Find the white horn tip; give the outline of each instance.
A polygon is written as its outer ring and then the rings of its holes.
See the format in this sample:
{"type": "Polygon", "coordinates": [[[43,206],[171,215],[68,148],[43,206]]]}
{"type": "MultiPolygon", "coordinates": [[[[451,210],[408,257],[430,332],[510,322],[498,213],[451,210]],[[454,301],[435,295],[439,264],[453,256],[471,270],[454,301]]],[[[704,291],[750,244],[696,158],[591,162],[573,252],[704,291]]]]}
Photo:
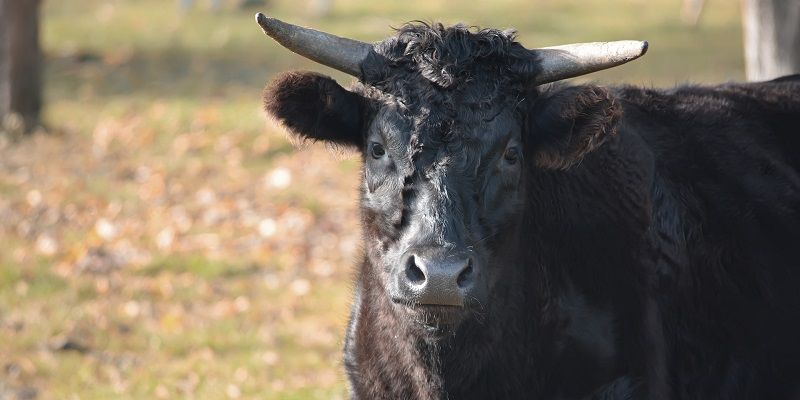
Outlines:
{"type": "Polygon", "coordinates": [[[649,46],[649,42],[647,41],[641,41],[640,44],[640,53],[639,55],[641,56],[647,53],[649,46]]]}
{"type": "Polygon", "coordinates": [[[648,50],[649,44],[647,41],[627,40],[617,41],[603,43],[604,50],[611,58],[616,60],[616,62],[626,62],[634,60],[644,55],[648,50]]]}
{"type": "Polygon", "coordinates": [[[606,49],[612,54],[616,54],[622,57],[628,61],[641,57],[647,52],[649,45],[648,41],[626,40],[621,41],[611,42],[606,43],[606,49]]]}

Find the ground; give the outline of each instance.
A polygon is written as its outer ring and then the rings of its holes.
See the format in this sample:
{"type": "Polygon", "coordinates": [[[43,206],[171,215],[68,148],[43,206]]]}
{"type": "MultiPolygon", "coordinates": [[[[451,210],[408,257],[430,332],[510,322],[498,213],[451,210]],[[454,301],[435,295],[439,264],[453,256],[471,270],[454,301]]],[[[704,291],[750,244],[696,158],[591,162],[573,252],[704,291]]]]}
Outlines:
{"type": "Polygon", "coordinates": [[[206,1],[197,1],[194,9],[182,13],[175,2],[160,0],[77,0],[44,2],[42,35],[46,61],[44,129],[30,138],[0,137],[0,399],[213,398],[314,399],[344,398],[347,394],[340,353],[349,306],[352,276],[361,245],[356,206],[359,162],[353,154],[319,145],[294,146],[261,111],[260,89],[274,73],[298,67],[329,73],[345,84],[350,79],[297,57],[263,37],[252,16],[257,10],[297,23],[368,41],[379,40],[404,22],[416,19],[519,29],[521,41],[530,46],[619,39],[645,39],[651,42],[649,54],[630,65],[581,79],[655,86],[743,79],[739,2],[711,2],[697,27],[680,22],[680,0],[607,0],[456,2],[438,0],[376,1],[336,0],[327,16],[309,12],[311,1],[272,0],[258,8],[240,9],[231,0],[218,11],[208,11],[206,1]]]}

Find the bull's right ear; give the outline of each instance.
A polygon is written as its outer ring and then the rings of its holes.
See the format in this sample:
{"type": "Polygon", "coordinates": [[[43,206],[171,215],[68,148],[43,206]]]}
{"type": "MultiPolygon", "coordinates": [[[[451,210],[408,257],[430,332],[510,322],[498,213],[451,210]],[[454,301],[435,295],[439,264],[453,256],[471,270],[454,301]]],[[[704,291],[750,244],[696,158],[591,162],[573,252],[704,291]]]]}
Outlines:
{"type": "Polygon", "coordinates": [[[283,124],[291,133],[304,139],[319,140],[361,148],[364,142],[362,131],[363,100],[360,96],[343,88],[332,78],[312,72],[292,71],[283,74],[274,79],[264,90],[264,104],[265,110],[283,124]]]}
{"type": "Polygon", "coordinates": [[[611,92],[601,87],[590,85],[581,85],[572,87],[561,88],[546,94],[538,100],[528,115],[528,131],[532,133],[531,141],[535,148],[533,160],[539,167],[547,169],[567,169],[579,163],[585,155],[595,150],[616,134],[618,122],[622,114],[622,108],[611,92]]]}

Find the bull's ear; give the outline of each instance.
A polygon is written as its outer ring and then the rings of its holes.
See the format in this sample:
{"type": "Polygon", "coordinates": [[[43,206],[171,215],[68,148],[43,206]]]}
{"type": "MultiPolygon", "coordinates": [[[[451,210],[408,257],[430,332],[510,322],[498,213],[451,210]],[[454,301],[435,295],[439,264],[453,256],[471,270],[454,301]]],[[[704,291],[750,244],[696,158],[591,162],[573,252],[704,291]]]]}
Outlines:
{"type": "Polygon", "coordinates": [[[265,110],[283,124],[291,133],[304,139],[319,140],[345,145],[351,145],[360,148],[363,144],[363,136],[361,131],[363,102],[360,96],[343,88],[332,78],[316,73],[300,71],[294,71],[282,74],[273,80],[264,90],[264,104],[265,110]]]}
{"type": "Polygon", "coordinates": [[[528,133],[534,149],[534,161],[538,166],[548,169],[566,169],[580,162],[584,156],[598,147],[616,133],[617,123],[622,114],[622,109],[611,93],[605,89],[597,86],[584,85],[561,89],[549,94],[542,95],[534,105],[528,117],[528,133]]]}

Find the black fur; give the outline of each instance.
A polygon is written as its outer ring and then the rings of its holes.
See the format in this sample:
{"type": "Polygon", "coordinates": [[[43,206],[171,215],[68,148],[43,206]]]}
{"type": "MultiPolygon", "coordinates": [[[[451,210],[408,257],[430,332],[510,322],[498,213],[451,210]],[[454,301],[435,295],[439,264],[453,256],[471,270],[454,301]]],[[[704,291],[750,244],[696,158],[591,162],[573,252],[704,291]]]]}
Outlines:
{"type": "Polygon", "coordinates": [[[511,32],[413,23],[374,48],[383,62],[364,65],[364,79],[346,91],[327,78],[307,73],[281,77],[265,92],[267,109],[298,136],[360,146],[363,152],[364,172],[361,203],[365,245],[345,347],[345,362],[354,399],[464,399],[511,398],[576,399],[797,399],[800,393],[800,192],[800,76],[770,82],[656,90],[631,87],[605,89],[593,86],[531,88],[514,70],[525,54],[511,32]],[[438,312],[392,301],[389,295],[401,253],[418,245],[472,253],[483,289],[458,314],[457,322],[441,323],[438,312]],[[373,158],[368,151],[375,142],[386,148],[386,157],[373,158]],[[511,162],[505,157],[510,148],[520,149],[519,161],[511,162]]]}
{"type": "Polygon", "coordinates": [[[616,133],[617,123],[621,116],[622,110],[615,98],[605,89],[595,86],[587,86],[571,87],[557,92],[550,101],[538,101],[528,115],[531,124],[526,129],[531,132],[538,132],[533,145],[539,149],[536,154],[537,165],[550,169],[564,169],[569,168],[616,133]]]}
{"type": "Polygon", "coordinates": [[[317,140],[324,140],[338,144],[356,146],[360,147],[363,143],[360,136],[362,113],[361,98],[343,88],[335,81],[329,77],[309,72],[287,72],[278,77],[264,90],[264,109],[276,118],[290,130],[304,139],[317,140]]]}

